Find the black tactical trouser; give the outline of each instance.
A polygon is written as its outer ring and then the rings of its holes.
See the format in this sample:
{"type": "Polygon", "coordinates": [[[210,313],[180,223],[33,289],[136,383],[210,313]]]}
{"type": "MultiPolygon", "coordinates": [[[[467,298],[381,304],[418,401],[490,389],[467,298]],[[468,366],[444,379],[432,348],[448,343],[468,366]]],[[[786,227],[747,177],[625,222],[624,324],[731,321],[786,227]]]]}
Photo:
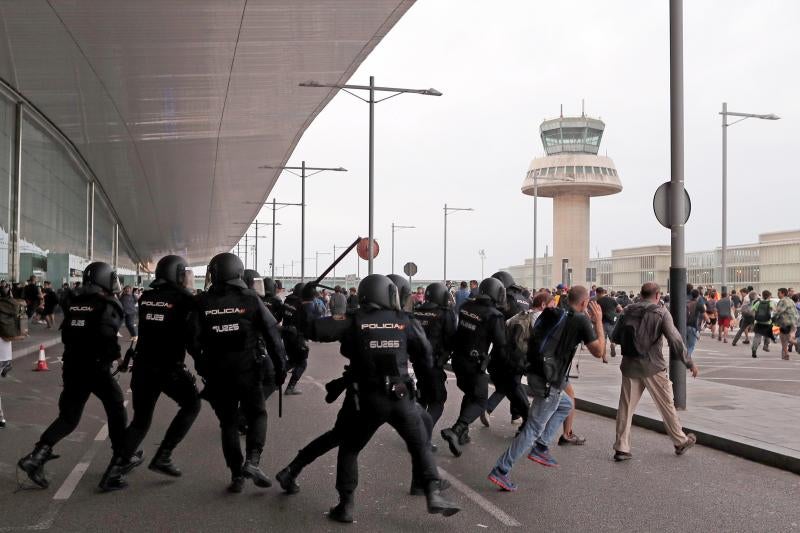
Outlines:
{"type": "Polygon", "coordinates": [[[445,403],[447,399],[447,391],[446,387],[447,375],[443,368],[433,367],[431,374],[430,383],[424,384],[420,402],[426,410],[431,419],[432,427],[437,423],[443,413],[445,403]]]}
{"type": "Polygon", "coordinates": [[[43,433],[38,444],[53,446],[75,430],[81,418],[84,406],[92,393],[102,402],[107,418],[109,436],[115,456],[123,451],[125,430],[127,419],[123,393],[117,381],[111,374],[110,365],[76,367],[66,363],[62,374],[63,388],[59,398],[59,416],[43,433]]]}
{"type": "Polygon", "coordinates": [[[301,337],[295,337],[293,341],[284,344],[287,352],[288,364],[291,369],[291,377],[287,386],[295,386],[307,368],[309,349],[306,339],[301,337]]]}
{"type": "Polygon", "coordinates": [[[225,375],[210,379],[206,387],[210,387],[208,397],[220,423],[223,453],[228,467],[234,476],[241,476],[244,457],[242,453],[239,435],[239,420],[238,416],[240,407],[247,423],[246,438],[246,453],[262,453],[266,439],[267,415],[260,373],[254,370],[234,375],[225,375]]]}
{"type": "Polygon", "coordinates": [[[346,394],[342,407],[337,415],[336,421],[333,428],[313,440],[298,452],[297,456],[290,462],[289,469],[295,477],[307,466],[326,453],[339,446],[346,434],[353,429],[353,425],[356,421],[355,417],[351,416],[351,413],[356,412],[355,407],[354,396],[349,390],[346,394]]]}
{"type": "Polygon", "coordinates": [[[489,376],[476,361],[459,358],[453,358],[453,369],[456,375],[457,386],[464,394],[462,399],[459,417],[456,422],[467,427],[473,422],[485,411],[488,399],[488,392],[489,376]]]}
{"type": "Polygon", "coordinates": [[[169,426],[161,444],[161,448],[171,451],[183,440],[197,417],[201,407],[201,401],[195,383],[195,377],[182,365],[171,368],[157,368],[140,363],[134,365],[133,376],[131,381],[132,399],[134,414],[132,421],[126,431],[125,440],[125,451],[126,457],[135,453],[149,430],[157,400],[162,392],[179,404],[179,409],[169,426]]]}
{"type": "Polygon", "coordinates": [[[497,404],[492,407],[492,401],[496,399],[496,395],[500,395],[508,399],[510,403],[510,411],[513,416],[522,418],[523,424],[526,420],[530,406],[526,392],[521,382],[521,376],[505,369],[490,369],[490,376],[495,387],[495,391],[492,395],[487,403],[487,410],[494,410],[497,404]]]}
{"type": "Polygon", "coordinates": [[[338,452],[336,489],[341,493],[352,493],[358,485],[358,455],[374,434],[385,423],[391,425],[405,442],[411,455],[413,472],[419,472],[419,480],[423,483],[439,480],[438,473],[430,447],[429,433],[423,421],[422,411],[410,395],[399,399],[382,392],[370,392],[366,393],[362,391],[359,395],[360,410],[356,412],[354,402],[344,404],[340,415],[345,418],[348,430],[343,436],[338,452]]]}

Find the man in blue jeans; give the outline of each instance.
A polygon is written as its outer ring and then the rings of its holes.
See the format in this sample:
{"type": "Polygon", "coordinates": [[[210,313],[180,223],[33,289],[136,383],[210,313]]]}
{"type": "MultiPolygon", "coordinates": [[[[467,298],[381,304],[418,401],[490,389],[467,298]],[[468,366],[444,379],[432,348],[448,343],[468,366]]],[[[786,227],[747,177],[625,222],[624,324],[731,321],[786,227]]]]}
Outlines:
{"type": "MultiPolygon", "coordinates": [[[[509,479],[509,474],[515,462],[526,453],[529,460],[550,467],[555,467],[559,463],[549,454],[549,445],[573,407],[571,399],[563,391],[567,384],[568,371],[562,373],[559,383],[546,383],[543,369],[532,365],[528,381],[534,395],[527,420],[518,433],[510,446],[500,457],[488,477],[490,481],[505,491],[514,491],[518,487],[509,479]]],[[[596,302],[590,301],[588,289],[581,286],[575,286],[569,290],[565,322],[558,345],[563,352],[559,354],[559,358],[566,363],[562,366],[568,370],[579,344],[583,343],[594,357],[606,360],[605,351],[605,336],[603,330],[602,311],[596,302]]]]}

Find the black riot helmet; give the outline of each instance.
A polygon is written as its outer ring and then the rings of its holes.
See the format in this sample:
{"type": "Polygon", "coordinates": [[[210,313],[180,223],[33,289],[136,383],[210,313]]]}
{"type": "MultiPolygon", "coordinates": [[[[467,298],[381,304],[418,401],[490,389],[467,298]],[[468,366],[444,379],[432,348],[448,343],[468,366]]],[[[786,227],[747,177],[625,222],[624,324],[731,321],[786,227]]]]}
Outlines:
{"type": "Polygon", "coordinates": [[[293,295],[297,297],[301,297],[301,295],[305,286],[305,283],[297,283],[294,287],[292,293],[293,295]]]}
{"type": "Polygon", "coordinates": [[[83,287],[98,287],[110,294],[118,294],[121,290],[120,284],[116,273],[108,263],[102,262],[92,262],[83,270],[83,287]]]}
{"type": "Polygon", "coordinates": [[[250,269],[244,269],[242,278],[246,285],[248,289],[255,291],[260,297],[264,297],[265,295],[264,281],[260,274],[256,270],[250,269]]]}
{"type": "Polygon", "coordinates": [[[188,265],[187,261],[183,257],[175,255],[167,255],[158,261],[155,271],[155,279],[149,286],[156,287],[169,285],[180,288],[184,288],[186,283],[186,276],[188,265]]]}
{"type": "Polygon", "coordinates": [[[485,296],[491,299],[496,306],[500,307],[504,307],[506,303],[506,290],[501,281],[495,277],[487,278],[482,281],[479,286],[479,295],[485,296]]]}
{"type": "Polygon", "coordinates": [[[208,271],[212,285],[228,284],[245,289],[248,287],[243,280],[244,267],[240,258],[232,253],[220,253],[212,258],[208,265],[208,271]]]}
{"type": "Polygon", "coordinates": [[[387,277],[394,283],[397,288],[399,292],[399,298],[401,305],[405,305],[408,299],[411,295],[411,287],[408,281],[405,277],[395,274],[389,274],[387,277]]]}
{"type": "Polygon", "coordinates": [[[318,297],[318,294],[316,285],[312,283],[308,283],[303,286],[300,293],[302,300],[312,300],[318,297]]]}
{"type": "Polygon", "coordinates": [[[447,307],[449,304],[449,293],[445,285],[440,282],[436,282],[427,286],[425,293],[425,301],[433,303],[441,307],[447,307]]]}
{"type": "Polygon", "coordinates": [[[272,278],[268,277],[264,277],[263,280],[264,285],[265,295],[271,296],[275,296],[277,292],[277,287],[275,282],[272,278]]]}
{"type": "Polygon", "coordinates": [[[505,271],[499,271],[492,275],[492,278],[499,280],[503,285],[505,289],[507,289],[516,283],[512,275],[505,271]]]}
{"type": "Polygon", "coordinates": [[[389,277],[379,274],[370,274],[359,283],[358,290],[359,303],[361,307],[376,309],[383,309],[400,310],[400,304],[398,296],[398,288],[389,277]]]}

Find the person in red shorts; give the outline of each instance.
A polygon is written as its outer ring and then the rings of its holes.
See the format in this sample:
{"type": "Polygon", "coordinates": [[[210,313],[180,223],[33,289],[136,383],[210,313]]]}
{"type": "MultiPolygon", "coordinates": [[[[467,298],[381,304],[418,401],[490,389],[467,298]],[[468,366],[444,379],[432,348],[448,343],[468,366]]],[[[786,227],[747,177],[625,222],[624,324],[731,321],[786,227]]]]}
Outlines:
{"type": "Polygon", "coordinates": [[[718,340],[727,343],[727,335],[730,328],[733,317],[733,305],[728,293],[723,291],[721,297],[716,303],[716,309],[719,329],[718,340]]]}

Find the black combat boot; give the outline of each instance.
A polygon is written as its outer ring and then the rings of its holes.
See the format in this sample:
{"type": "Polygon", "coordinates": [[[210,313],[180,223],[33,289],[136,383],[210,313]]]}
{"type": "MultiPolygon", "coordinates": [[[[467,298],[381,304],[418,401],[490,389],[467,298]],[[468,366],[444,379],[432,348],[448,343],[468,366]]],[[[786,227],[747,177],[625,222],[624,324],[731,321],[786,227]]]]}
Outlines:
{"type": "Polygon", "coordinates": [[[139,466],[144,462],[143,457],[143,452],[144,451],[140,450],[136,452],[122,464],[123,474],[127,474],[135,468],[139,466]]]}
{"type": "Polygon", "coordinates": [[[25,472],[31,481],[42,488],[47,488],[49,483],[44,470],[44,466],[47,461],[59,457],[53,454],[51,446],[47,445],[37,444],[32,452],[19,460],[17,466],[25,472]]]}
{"type": "MultiPolygon", "coordinates": [[[[425,482],[414,478],[412,478],[409,494],[413,496],[421,496],[426,494],[425,489],[425,482]]],[[[449,489],[451,485],[446,479],[441,479],[435,483],[439,483],[438,484],[439,491],[443,491],[449,489]]]]}
{"type": "Polygon", "coordinates": [[[471,438],[469,434],[469,427],[464,425],[463,429],[459,435],[459,444],[463,446],[463,445],[468,444],[471,442],[471,438]]]}
{"type": "Polygon", "coordinates": [[[289,382],[285,390],[284,391],[284,395],[290,396],[291,395],[298,395],[302,394],[302,391],[296,389],[296,386],[299,380],[292,377],[289,382]]]}
{"type": "Polygon", "coordinates": [[[331,508],[328,515],[329,518],[335,521],[345,523],[353,523],[354,498],[352,492],[339,492],[340,501],[339,504],[331,508]]]}
{"type": "Polygon", "coordinates": [[[256,451],[248,452],[248,456],[242,468],[244,477],[251,479],[256,486],[263,488],[268,488],[272,486],[271,480],[267,477],[259,467],[260,457],[260,452],[256,451]]]}
{"type": "Polygon", "coordinates": [[[296,476],[292,470],[291,465],[289,465],[276,474],[276,479],[279,483],[282,489],[288,494],[295,494],[299,492],[300,488],[296,481],[296,476]]]}
{"type": "Polygon", "coordinates": [[[242,493],[244,486],[244,477],[239,474],[232,474],[231,482],[227,489],[231,493],[242,493]]]}
{"type": "Polygon", "coordinates": [[[461,434],[466,426],[462,422],[457,422],[453,427],[444,429],[440,431],[441,436],[447,443],[452,454],[456,457],[460,457],[462,453],[461,446],[461,434]]]}
{"type": "Polygon", "coordinates": [[[148,467],[150,470],[173,477],[180,477],[182,474],[181,470],[177,468],[171,460],[171,456],[172,450],[162,446],[157,451],[150,463],[148,467]]]}
{"type": "Polygon", "coordinates": [[[104,473],[98,486],[104,492],[119,490],[126,488],[129,485],[125,479],[126,468],[131,462],[118,456],[113,456],[110,463],[104,473]]]}
{"type": "Polygon", "coordinates": [[[441,494],[439,481],[429,481],[425,489],[425,493],[427,501],[427,509],[430,514],[441,514],[447,517],[454,515],[460,511],[460,507],[453,503],[446,500],[441,494]]]}

